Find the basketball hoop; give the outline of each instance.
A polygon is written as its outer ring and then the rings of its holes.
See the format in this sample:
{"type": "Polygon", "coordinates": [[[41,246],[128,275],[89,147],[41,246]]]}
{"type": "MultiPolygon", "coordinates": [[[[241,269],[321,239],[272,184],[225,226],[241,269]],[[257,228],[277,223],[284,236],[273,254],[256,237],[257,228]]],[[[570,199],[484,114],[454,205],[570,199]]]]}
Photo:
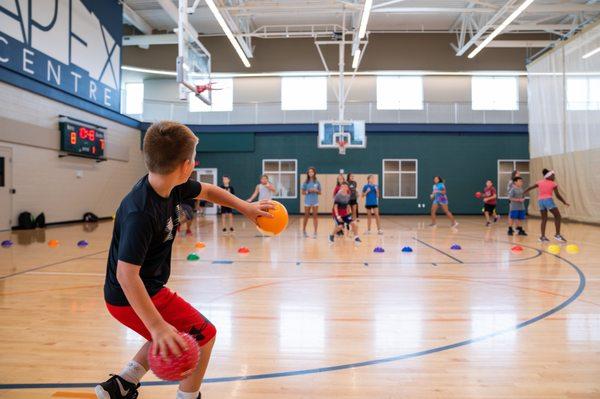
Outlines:
{"type": "Polygon", "coordinates": [[[346,150],[347,142],[344,140],[339,140],[338,142],[337,140],[338,150],[340,155],[344,155],[346,154],[346,150]]]}

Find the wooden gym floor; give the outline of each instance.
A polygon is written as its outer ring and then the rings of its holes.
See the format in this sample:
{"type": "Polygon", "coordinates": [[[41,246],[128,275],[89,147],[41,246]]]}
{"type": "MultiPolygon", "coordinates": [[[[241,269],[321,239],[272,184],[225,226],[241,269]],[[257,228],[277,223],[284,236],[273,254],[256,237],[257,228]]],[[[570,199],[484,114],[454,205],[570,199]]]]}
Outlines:
{"type": "MultiPolygon", "coordinates": [[[[442,216],[436,229],[427,228],[427,217],[383,217],[384,235],[363,236],[364,243],[357,248],[347,239],[330,246],[325,239],[331,226],[330,218],[322,217],[318,239],[302,239],[299,218],[293,217],[286,233],[276,238],[261,238],[254,227],[236,217],[236,236],[222,236],[213,216],[198,221],[194,237],[176,239],[170,285],[214,322],[218,330],[217,343],[203,390],[203,398],[548,398],[600,398],[600,227],[566,223],[564,235],[582,249],[579,255],[551,255],[536,241],[539,220],[528,221],[529,237],[508,238],[504,221],[486,230],[480,217],[459,217],[460,227],[453,231],[442,216]],[[185,261],[197,240],[206,242],[198,262],[185,261]],[[521,254],[510,252],[514,242],[525,247],[521,254]],[[252,251],[244,257],[236,252],[242,244],[252,251]],[[401,246],[412,246],[414,253],[401,253],[401,246]],[[385,253],[372,253],[377,244],[385,248],[385,253]],[[462,245],[461,251],[450,251],[453,242],[462,245]]],[[[0,240],[11,238],[16,243],[11,249],[0,248],[0,359],[0,398],[94,398],[91,386],[118,371],[144,341],[118,323],[105,311],[102,289],[112,222],[104,222],[87,232],[82,224],[58,227],[32,233],[0,233],[0,240]],[[83,250],[74,244],[83,238],[91,244],[83,250]],[[50,238],[61,241],[56,249],[45,245],[50,238]]],[[[140,398],[174,398],[175,385],[157,385],[155,376],[148,374],[140,398]]]]}

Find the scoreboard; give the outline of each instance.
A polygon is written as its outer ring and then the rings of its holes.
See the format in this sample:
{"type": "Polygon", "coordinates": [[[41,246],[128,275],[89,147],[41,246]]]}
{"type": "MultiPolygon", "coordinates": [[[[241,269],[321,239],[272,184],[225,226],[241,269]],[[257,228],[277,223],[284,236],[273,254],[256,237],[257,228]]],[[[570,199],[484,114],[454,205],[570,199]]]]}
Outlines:
{"type": "Polygon", "coordinates": [[[98,159],[104,159],[105,145],[105,130],[93,124],[89,124],[82,122],[76,121],[62,117],[59,123],[60,137],[60,150],[68,154],[98,159]]]}

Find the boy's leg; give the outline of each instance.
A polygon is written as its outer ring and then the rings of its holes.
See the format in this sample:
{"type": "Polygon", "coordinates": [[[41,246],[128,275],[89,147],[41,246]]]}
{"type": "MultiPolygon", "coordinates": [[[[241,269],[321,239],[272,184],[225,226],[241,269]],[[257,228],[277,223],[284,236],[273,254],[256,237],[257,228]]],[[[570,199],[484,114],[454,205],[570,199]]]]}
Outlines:
{"type": "Polygon", "coordinates": [[[491,222],[490,221],[489,213],[486,209],[484,212],[484,216],[487,223],[491,222]]]}
{"type": "Polygon", "coordinates": [[[179,391],[187,393],[193,393],[197,394],[200,390],[201,384],[208,366],[210,358],[215,341],[215,336],[210,341],[200,348],[200,358],[197,367],[193,373],[185,379],[180,382],[179,387],[179,391]]]}

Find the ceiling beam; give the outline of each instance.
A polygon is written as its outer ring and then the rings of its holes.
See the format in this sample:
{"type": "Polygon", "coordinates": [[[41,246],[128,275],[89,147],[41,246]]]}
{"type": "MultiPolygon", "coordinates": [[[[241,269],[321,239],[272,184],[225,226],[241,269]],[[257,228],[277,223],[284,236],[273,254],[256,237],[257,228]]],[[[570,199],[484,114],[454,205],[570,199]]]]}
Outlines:
{"type": "MultiPolygon", "coordinates": [[[[541,48],[545,47],[555,42],[552,40],[494,40],[487,45],[487,48],[541,48]]],[[[481,41],[476,43],[478,46],[481,42],[481,41]]]]}
{"type": "Polygon", "coordinates": [[[146,35],[150,35],[153,31],[153,27],[144,19],[126,4],[124,2],[123,7],[123,19],[128,23],[132,25],[140,31],[146,35]]]}
{"type": "MultiPolygon", "coordinates": [[[[425,14],[430,13],[490,13],[497,12],[499,8],[488,7],[476,7],[472,8],[464,7],[395,7],[375,8],[371,11],[377,13],[404,13],[408,14],[415,13],[425,14]]],[[[566,13],[589,12],[600,12],[600,4],[555,4],[551,5],[531,5],[524,13],[566,13]]]]}
{"type": "Polygon", "coordinates": [[[156,34],[152,35],[129,35],[123,36],[122,45],[125,46],[137,46],[146,47],[152,45],[158,45],[177,44],[178,40],[176,34],[156,34]]]}

